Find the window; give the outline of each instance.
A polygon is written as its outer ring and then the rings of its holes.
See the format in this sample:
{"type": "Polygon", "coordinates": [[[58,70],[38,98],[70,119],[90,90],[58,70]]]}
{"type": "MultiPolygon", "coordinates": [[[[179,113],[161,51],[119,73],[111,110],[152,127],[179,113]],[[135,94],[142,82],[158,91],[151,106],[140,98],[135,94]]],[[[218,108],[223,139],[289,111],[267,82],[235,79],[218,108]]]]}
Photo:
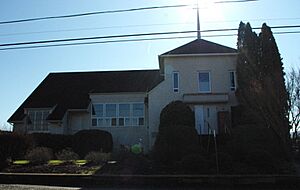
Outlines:
{"type": "Polygon", "coordinates": [[[30,131],[48,131],[48,122],[46,120],[49,114],[49,111],[47,110],[29,110],[28,113],[27,129],[30,131]]]}
{"type": "Polygon", "coordinates": [[[143,126],[144,124],[144,104],[142,103],[122,103],[118,104],[94,104],[91,106],[92,116],[91,121],[93,127],[113,127],[117,126],[121,127],[128,126],[143,126]]]}
{"type": "Polygon", "coordinates": [[[199,79],[199,92],[211,92],[210,74],[210,72],[199,72],[198,81],[199,79]]]}
{"type": "Polygon", "coordinates": [[[179,90],[179,72],[173,72],[173,90],[174,92],[178,92],[179,90]]]}
{"type": "Polygon", "coordinates": [[[229,77],[230,81],[230,89],[231,91],[235,91],[236,89],[236,82],[235,71],[229,71],[229,75],[230,79],[229,77]]]}

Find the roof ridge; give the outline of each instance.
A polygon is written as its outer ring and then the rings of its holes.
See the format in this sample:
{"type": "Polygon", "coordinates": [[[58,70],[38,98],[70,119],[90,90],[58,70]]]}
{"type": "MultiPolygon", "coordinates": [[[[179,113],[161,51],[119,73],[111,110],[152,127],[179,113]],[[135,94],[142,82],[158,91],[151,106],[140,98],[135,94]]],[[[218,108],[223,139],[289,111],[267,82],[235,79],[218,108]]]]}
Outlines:
{"type": "Polygon", "coordinates": [[[99,71],[74,71],[58,72],[51,72],[48,74],[56,74],[54,75],[59,74],[85,74],[92,73],[90,74],[95,73],[112,73],[117,72],[115,73],[120,72],[140,72],[155,71],[159,71],[159,69],[138,69],[134,70],[135,69],[131,70],[115,70],[99,71]]]}

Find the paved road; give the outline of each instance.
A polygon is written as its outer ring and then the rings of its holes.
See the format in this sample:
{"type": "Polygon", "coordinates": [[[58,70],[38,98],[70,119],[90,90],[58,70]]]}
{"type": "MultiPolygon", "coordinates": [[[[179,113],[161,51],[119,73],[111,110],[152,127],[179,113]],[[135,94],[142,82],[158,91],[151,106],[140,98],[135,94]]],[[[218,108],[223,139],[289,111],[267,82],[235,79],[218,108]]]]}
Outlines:
{"type": "Polygon", "coordinates": [[[0,190],[139,190],[143,189],[150,190],[164,190],[168,189],[183,190],[181,189],[187,190],[191,190],[195,189],[200,190],[230,190],[234,189],[249,190],[268,190],[272,189],[273,190],[292,189],[296,189],[298,190],[298,188],[272,188],[264,187],[266,188],[247,187],[239,188],[240,187],[233,188],[227,187],[216,187],[218,188],[212,187],[209,188],[205,187],[196,188],[188,187],[190,188],[179,187],[175,188],[161,187],[139,187],[134,188],[118,187],[108,187],[100,188],[102,187],[96,188],[89,188],[69,187],[62,187],[48,186],[28,185],[8,185],[0,184],[0,190]]]}

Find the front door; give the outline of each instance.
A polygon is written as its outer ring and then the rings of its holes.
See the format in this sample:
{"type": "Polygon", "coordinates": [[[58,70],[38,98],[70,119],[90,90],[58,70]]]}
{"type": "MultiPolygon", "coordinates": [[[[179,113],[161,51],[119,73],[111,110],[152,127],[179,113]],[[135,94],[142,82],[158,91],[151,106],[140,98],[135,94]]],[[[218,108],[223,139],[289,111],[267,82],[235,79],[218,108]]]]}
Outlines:
{"type": "Polygon", "coordinates": [[[208,130],[205,130],[204,119],[204,107],[202,105],[198,105],[196,106],[195,107],[195,126],[198,133],[199,134],[201,135],[206,134],[208,133],[204,133],[208,130]]]}

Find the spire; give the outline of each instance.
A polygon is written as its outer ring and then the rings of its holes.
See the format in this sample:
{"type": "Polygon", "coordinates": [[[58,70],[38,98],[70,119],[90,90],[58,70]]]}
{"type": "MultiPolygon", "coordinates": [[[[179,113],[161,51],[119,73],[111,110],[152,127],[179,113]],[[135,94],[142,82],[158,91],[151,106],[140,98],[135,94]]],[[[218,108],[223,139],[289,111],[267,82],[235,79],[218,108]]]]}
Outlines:
{"type": "Polygon", "coordinates": [[[198,0],[197,2],[197,39],[201,39],[200,26],[199,10],[198,0]]]}

